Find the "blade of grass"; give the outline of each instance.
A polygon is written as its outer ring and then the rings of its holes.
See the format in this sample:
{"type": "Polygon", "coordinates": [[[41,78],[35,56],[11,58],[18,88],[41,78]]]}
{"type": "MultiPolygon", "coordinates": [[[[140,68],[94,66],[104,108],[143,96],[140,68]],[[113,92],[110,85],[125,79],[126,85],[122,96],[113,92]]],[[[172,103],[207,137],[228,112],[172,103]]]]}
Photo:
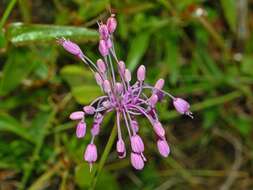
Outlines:
{"type": "Polygon", "coordinates": [[[15,5],[17,0],[11,0],[8,5],[0,21],[0,28],[2,29],[6,22],[11,12],[15,5]]]}

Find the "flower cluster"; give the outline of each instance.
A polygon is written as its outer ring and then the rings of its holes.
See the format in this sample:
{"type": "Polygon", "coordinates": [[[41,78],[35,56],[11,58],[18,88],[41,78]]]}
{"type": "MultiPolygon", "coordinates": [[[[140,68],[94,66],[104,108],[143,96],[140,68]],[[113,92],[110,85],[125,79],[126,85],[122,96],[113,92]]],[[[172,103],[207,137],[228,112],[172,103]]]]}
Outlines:
{"type": "Polygon", "coordinates": [[[82,111],[77,111],[70,114],[70,119],[79,121],[76,128],[76,136],[79,138],[84,138],[86,130],[85,116],[93,115],[94,119],[93,125],[91,128],[91,132],[92,138],[90,143],[87,147],[84,154],[84,159],[90,164],[90,168],[92,168],[92,163],[96,162],[97,158],[97,149],[94,143],[95,137],[100,133],[100,127],[104,117],[108,112],[115,111],[116,113],[116,118],[118,139],[116,144],[116,148],[119,158],[126,158],[126,148],[122,134],[122,128],[125,127],[130,139],[131,149],[130,159],[133,167],[138,170],[143,169],[146,159],[144,155],[144,143],[138,133],[139,127],[136,117],[139,116],[145,116],[149,121],[157,137],[157,146],[158,150],[163,157],[167,157],[170,152],[170,148],[166,139],[165,130],[159,120],[156,110],[156,104],[162,100],[165,96],[169,96],[172,100],[175,108],[179,113],[192,117],[192,113],[189,111],[190,105],[183,99],[174,97],[170,93],[163,91],[164,79],[159,79],[154,86],[152,86],[144,82],[146,74],[146,69],[144,65],[139,66],[137,73],[137,81],[134,83],[131,82],[132,78],[131,73],[126,67],[124,62],[118,58],[115,52],[113,41],[113,34],[117,26],[117,22],[114,15],[112,15],[107,20],[106,24],[102,23],[99,23],[99,31],[100,39],[98,49],[103,58],[97,60],[95,64],[85,55],[77,44],[63,38],[58,40],[58,42],[65,50],[74,55],[85,63],[93,72],[97,83],[105,95],[97,98],[87,106],[84,106],[82,111]],[[150,97],[144,93],[145,89],[150,90],[150,97]],[[118,72],[115,72],[114,66],[115,64],[118,72]]]}

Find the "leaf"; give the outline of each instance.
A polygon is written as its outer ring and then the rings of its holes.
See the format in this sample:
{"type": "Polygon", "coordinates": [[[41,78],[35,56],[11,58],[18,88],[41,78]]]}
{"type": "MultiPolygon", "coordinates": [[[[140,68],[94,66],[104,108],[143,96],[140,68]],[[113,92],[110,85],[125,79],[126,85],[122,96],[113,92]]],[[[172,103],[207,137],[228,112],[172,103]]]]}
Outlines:
{"type": "Polygon", "coordinates": [[[70,87],[79,86],[89,83],[89,84],[92,83],[95,85],[95,81],[92,72],[83,66],[79,65],[66,65],[68,66],[64,66],[61,70],[60,73],[63,79],[68,83],[70,87]]]}
{"type": "Polygon", "coordinates": [[[85,86],[81,86],[73,87],[72,90],[72,94],[74,98],[75,98],[78,103],[83,104],[87,104],[91,102],[94,99],[102,94],[101,91],[98,86],[92,85],[83,85],[85,86]]]}
{"type": "Polygon", "coordinates": [[[65,37],[67,38],[71,38],[82,41],[87,41],[91,40],[93,41],[98,39],[98,34],[95,30],[89,29],[82,27],[62,26],[54,25],[29,24],[17,23],[13,23],[8,27],[7,32],[7,37],[8,41],[9,41],[15,45],[30,44],[40,41],[55,41],[56,38],[65,37]]]}
{"type": "Polygon", "coordinates": [[[36,64],[36,61],[27,61],[30,59],[29,54],[28,52],[19,50],[16,50],[11,52],[6,63],[5,64],[3,70],[3,76],[0,85],[0,95],[5,95],[14,89],[32,70],[36,64]]]}
{"type": "Polygon", "coordinates": [[[235,0],[220,0],[221,2],[222,7],[224,12],[224,15],[231,30],[234,31],[236,30],[236,17],[237,17],[236,13],[237,13],[236,9],[236,5],[237,1],[235,0]]]}
{"type": "Polygon", "coordinates": [[[0,29],[0,51],[3,47],[4,49],[6,45],[6,39],[3,31],[0,29]]]}
{"type": "Polygon", "coordinates": [[[126,61],[129,69],[132,71],[136,68],[139,62],[143,56],[145,52],[148,47],[149,43],[150,33],[146,32],[147,33],[141,32],[131,41],[131,44],[128,56],[126,61]]]}
{"type": "Polygon", "coordinates": [[[5,131],[13,133],[29,141],[30,142],[35,143],[35,139],[33,138],[32,137],[30,133],[28,133],[28,130],[20,125],[18,121],[14,118],[8,115],[0,115],[0,131],[5,131]]]}

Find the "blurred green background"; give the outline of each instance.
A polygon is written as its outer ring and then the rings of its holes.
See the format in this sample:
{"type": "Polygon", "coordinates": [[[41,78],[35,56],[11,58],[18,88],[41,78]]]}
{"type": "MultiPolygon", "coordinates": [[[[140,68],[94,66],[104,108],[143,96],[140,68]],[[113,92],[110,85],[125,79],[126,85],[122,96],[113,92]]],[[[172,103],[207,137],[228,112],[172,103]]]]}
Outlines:
{"type": "MultiPolygon", "coordinates": [[[[118,160],[114,145],[95,189],[111,190],[124,189],[154,189],[158,190],[173,189],[223,189],[248,190],[253,188],[253,136],[252,132],[253,98],[252,90],[253,78],[253,16],[253,0],[158,0],[154,1],[134,0],[93,0],[0,0],[0,170],[0,190],[25,189],[35,190],[44,189],[58,190],[87,189],[91,179],[88,166],[83,160],[83,152],[91,136],[81,140],[75,137],[75,123],[68,119],[69,113],[80,108],[99,95],[99,89],[96,85],[91,72],[76,59],[57,45],[55,39],[63,36],[77,42],[86,54],[94,60],[98,59],[96,21],[107,19],[110,8],[117,14],[118,26],[116,33],[116,49],[120,58],[126,61],[127,65],[134,73],[138,65],[145,64],[147,68],[147,82],[154,84],[157,79],[162,77],[166,79],[165,89],[175,95],[185,98],[191,103],[195,118],[192,120],[176,113],[167,99],[159,107],[158,112],[167,132],[167,137],[171,147],[171,154],[166,160],[157,153],[154,135],[147,121],[139,119],[142,135],[146,147],[145,151],[148,161],[143,171],[134,171],[129,162],[129,151],[126,159],[118,160]]],[[[113,115],[107,117],[100,135],[96,140],[100,157],[108,140],[114,120],[113,115]]],[[[88,120],[89,127],[93,121],[88,120]]]]}

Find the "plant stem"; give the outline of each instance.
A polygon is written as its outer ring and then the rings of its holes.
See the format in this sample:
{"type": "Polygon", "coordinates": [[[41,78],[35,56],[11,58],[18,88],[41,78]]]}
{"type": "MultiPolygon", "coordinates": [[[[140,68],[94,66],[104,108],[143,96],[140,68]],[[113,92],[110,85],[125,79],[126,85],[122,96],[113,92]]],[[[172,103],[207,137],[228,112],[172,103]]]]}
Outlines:
{"type": "Polygon", "coordinates": [[[116,121],[114,125],[114,126],[111,132],[110,136],[103,153],[99,163],[98,166],[97,171],[95,171],[93,176],[92,176],[90,188],[88,189],[93,190],[94,190],[98,179],[104,166],[106,160],[109,154],[116,137],[117,133],[117,126],[116,121]]]}
{"type": "Polygon", "coordinates": [[[2,29],[4,25],[12,10],[15,5],[17,0],[11,0],[6,9],[0,21],[0,29],[2,29]]]}

